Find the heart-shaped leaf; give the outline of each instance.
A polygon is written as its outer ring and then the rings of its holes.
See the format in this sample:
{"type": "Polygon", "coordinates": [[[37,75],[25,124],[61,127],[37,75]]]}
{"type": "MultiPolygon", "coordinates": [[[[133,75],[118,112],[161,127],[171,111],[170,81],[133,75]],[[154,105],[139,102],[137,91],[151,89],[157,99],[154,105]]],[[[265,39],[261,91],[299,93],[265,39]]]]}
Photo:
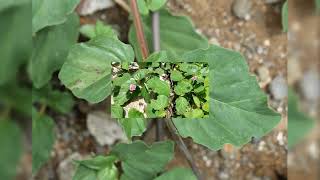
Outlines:
{"type": "Polygon", "coordinates": [[[116,155],[121,161],[121,166],[124,172],[121,177],[121,180],[138,179],[152,179],[156,177],[157,173],[161,172],[167,163],[173,158],[174,150],[174,143],[171,141],[167,141],[159,142],[155,143],[148,147],[144,142],[140,141],[135,141],[130,144],[125,144],[121,143],[116,145],[112,150],[112,154],[116,155]]]}
{"type": "Polygon", "coordinates": [[[202,119],[181,119],[177,118],[173,120],[180,134],[184,137],[192,137],[195,142],[206,146],[214,150],[220,149],[224,144],[229,143],[236,146],[240,146],[250,141],[251,137],[260,137],[269,132],[280,120],[280,115],[269,109],[267,101],[267,97],[260,88],[255,77],[249,74],[248,67],[244,58],[239,53],[216,46],[212,46],[208,49],[204,50],[198,50],[185,54],[182,59],[185,59],[185,61],[194,62],[200,61],[209,63],[210,73],[210,117],[202,119]]]}
{"type": "Polygon", "coordinates": [[[79,17],[75,14],[71,14],[73,15],[68,16],[68,20],[64,23],[59,25],[47,27],[38,32],[34,38],[34,47],[29,66],[29,73],[35,87],[40,88],[47,84],[56,70],[60,69],[63,64],[67,58],[68,53],[70,49],[77,42],[78,36],[79,17]]]}
{"type": "Polygon", "coordinates": [[[73,92],[73,94],[79,98],[83,98],[92,103],[96,103],[100,102],[104,99],[111,94],[111,62],[132,62],[134,59],[134,55],[133,50],[131,46],[127,45],[116,39],[104,36],[100,36],[93,39],[86,43],[81,43],[74,46],[69,53],[67,60],[62,67],[59,74],[59,78],[63,84],[73,92]]]}
{"type": "Polygon", "coordinates": [[[67,16],[72,13],[76,6],[80,1],[81,0],[53,0],[55,1],[49,0],[32,0],[32,32],[33,34],[37,32],[41,29],[47,26],[57,25],[63,23],[67,20],[67,16]]]}
{"type": "Polygon", "coordinates": [[[50,117],[39,113],[34,109],[32,109],[32,173],[35,174],[46,162],[50,157],[51,151],[55,140],[54,125],[53,119],[50,117]]]}

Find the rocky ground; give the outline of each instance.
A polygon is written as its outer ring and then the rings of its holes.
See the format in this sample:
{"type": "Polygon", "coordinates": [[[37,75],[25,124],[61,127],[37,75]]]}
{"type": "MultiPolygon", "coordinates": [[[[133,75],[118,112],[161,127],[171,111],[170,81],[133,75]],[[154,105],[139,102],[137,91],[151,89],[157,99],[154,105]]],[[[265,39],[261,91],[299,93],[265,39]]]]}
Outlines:
{"type": "MultiPolygon", "coordinates": [[[[228,146],[217,152],[211,151],[204,147],[193,143],[191,139],[186,139],[189,148],[206,179],[249,179],[260,180],[287,179],[287,131],[286,127],[287,121],[287,62],[288,54],[286,33],[282,33],[281,18],[281,8],[284,1],[278,0],[169,0],[168,5],[169,9],[176,14],[190,16],[199,32],[206,36],[212,43],[241,52],[246,57],[251,73],[256,74],[261,88],[268,94],[270,106],[282,115],[282,120],[278,127],[261,139],[253,139],[252,142],[239,149],[234,147],[228,146]]],[[[58,138],[50,161],[34,179],[41,180],[69,180],[74,169],[72,159],[82,159],[95,154],[104,154],[109,152],[109,146],[118,140],[125,138],[120,128],[109,117],[102,114],[110,100],[93,106],[80,100],[72,113],[66,116],[55,116],[57,126],[56,130],[58,138]],[[113,128],[96,131],[102,126],[108,126],[113,128]]],[[[127,32],[129,27],[128,14],[124,9],[115,3],[111,3],[107,8],[90,15],[85,15],[81,19],[81,24],[93,23],[98,19],[112,25],[119,31],[122,40],[127,41],[127,32]]],[[[177,149],[175,159],[169,164],[168,168],[178,165],[187,166],[187,163],[177,149]]],[[[317,150],[318,146],[313,136],[307,146],[317,150]]],[[[86,14],[91,10],[85,9],[86,5],[84,1],[77,11],[86,14]]],[[[151,140],[154,134],[152,128],[145,138],[151,140]]],[[[298,79],[307,78],[304,72],[305,67],[301,71],[298,79]]],[[[312,154],[307,150],[303,149],[296,152],[306,152],[309,158],[312,154]]],[[[296,154],[292,153],[288,160],[295,160],[296,154]]],[[[31,156],[25,156],[26,162],[31,156]]]]}

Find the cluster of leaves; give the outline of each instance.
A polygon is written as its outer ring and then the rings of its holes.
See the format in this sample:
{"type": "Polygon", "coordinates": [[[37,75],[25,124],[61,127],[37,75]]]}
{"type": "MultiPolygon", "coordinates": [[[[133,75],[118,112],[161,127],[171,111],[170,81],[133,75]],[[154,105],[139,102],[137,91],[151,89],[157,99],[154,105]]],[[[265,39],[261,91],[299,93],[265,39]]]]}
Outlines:
{"type": "Polygon", "coordinates": [[[175,113],[177,114],[172,117],[200,118],[209,118],[209,69],[208,64],[204,63],[179,63],[174,66],[170,76],[173,83],[174,89],[175,94],[177,95],[174,100],[175,104],[175,113]]]}
{"type": "Polygon", "coordinates": [[[146,63],[114,63],[113,68],[114,72],[113,76],[112,116],[115,118],[123,118],[125,113],[123,107],[134,101],[143,99],[140,110],[133,107],[128,110],[127,115],[128,118],[150,118],[173,117],[199,118],[208,117],[209,111],[209,68],[207,63],[168,63],[148,62],[146,63]],[[168,107],[173,103],[175,107],[168,107]]]}
{"type": "Polygon", "coordinates": [[[124,112],[123,107],[129,103],[138,99],[143,98],[143,102],[147,105],[142,104],[142,113],[134,107],[128,110],[127,117],[130,118],[142,118],[146,117],[150,118],[161,117],[166,117],[166,110],[169,106],[170,90],[170,85],[168,80],[162,79],[168,77],[168,70],[170,70],[170,63],[121,63],[115,63],[112,68],[116,71],[112,80],[113,86],[113,91],[112,116],[115,118],[124,118],[124,112]]]}
{"type": "MultiPolygon", "coordinates": [[[[110,27],[98,22],[95,26],[82,27],[80,31],[88,36],[91,40],[81,43],[76,43],[78,37],[79,25],[78,17],[73,12],[80,0],[32,0],[32,9],[30,0],[0,2],[0,31],[1,39],[0,50],[2,57],[0,72],[1,100],[13,110],[32,117],[33,174],[35,174],[48,159],[55,139],[53,119],[46,113],[45,109],[49,108],[55,112],[61,114],[70,112],[74,103],[70,94],[60,90],[57,86],[49,83],[54,72],[59,71],[59,78],[62,84],[77,97],[86,100],[91,103],[97,103],[106,99],[112,92],[111,74],[112,62],[129,63],[135,60],[142,61],[139,44],[136,38],[134,26],[130,27],[129,38],[130,45],[121,42],[114,31],[110,27]],[[32,86],[24,86],[15,76],[22,64],[27,68],[27,73],[32,82],[32,86]],[[32,100],[27,98],[32,91],[34,95],[32,100]],[[30,26],[29,18],[32,18],[32,28],[25,28],[30,26]],[[56,11],[47,11],[52,8],[56,11]]],[[[208,94],[205,89],[205,96],[192,92],[186,92],[178,88],[181,81],[174,81],[173,91],[183,97],[188,96],[191,108],[200,107],[204,110],[203,118],[199,120],[196,112],[172,119],[180,136],[190,137],[196,142],[214,150],[220,149],[225,143],[230,143],[239,147],[249,141],[252,136],[261,137],[272,129],[280,120],[279,115],[268,108],[266,95],[260,90],[255,77],[250,75],[245,59],[238,53],[216,46],[208,44],[208,40],[196,32],[189,18],[181,16],[173,16],[167,9],[159,9],[160,21],[160,44],[163,51],[150,55],[146,61],[154,63],[159,62],[170,62],[174,63],[187,62],[208,64],[210,78],[207,83],[203,82],[204,89],[211,87],[208,94]],[[196,96],[201,101],[194,100],[192,95],[196,96]],[[208,101],[209,107],[203,106],[208,101]]],[[[190,169],[177,168],[167,172],[163,172],[164,166],[172,159],[174,145],[172,141],[157,142],[148,147],[144,142],[138,141],[116,144],[109,156],[100,156],[84,161],[80,161],[74,179],[97,179],[101,178],[118,179],[118,175],[123,179],[195,179],[190,169]],[[114,164],[121,161],[122,174],[114,164]]],[[[14,170],[19,161],[19,155],[22,149],[20,128],[9,117],[1,118],[0,127],[1,149],[0,157],[1,167],[8,167],[0,172],[2,179],[12,179],[15,174],[14,170]]],[[[130,140],[135,136],[139,136],[146,130],[147,122],[144,118],[135,118],[125,119],[119,118],[118,120],[130,140]]],[[[142,22],[148,46],[152,48],[152,22],[150,16],[143,16],[142,22]]],[[[140,5],[139,9],[147,8],[148,12],[158,10],[166,1],[145,0],[145,7],[140,5]]],[[[155,94],[159,94],[152,86],[158,82],[150,82],[149,86],[155,94]]],[[[182,70],[177,65],[176,69],[185,77],[187,72],[182,70]]],[[[192,84],[194,89],[198,84],[192,84]]],[[[156,98],[151,100],[160,100],[156,98]]]]}

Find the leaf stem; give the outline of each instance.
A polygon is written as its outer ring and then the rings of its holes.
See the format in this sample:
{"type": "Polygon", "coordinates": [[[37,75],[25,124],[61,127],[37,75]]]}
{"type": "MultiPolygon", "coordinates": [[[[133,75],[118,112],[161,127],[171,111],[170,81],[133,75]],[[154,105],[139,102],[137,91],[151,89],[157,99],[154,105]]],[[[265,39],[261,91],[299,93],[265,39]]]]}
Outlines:
{"type": "Polygon", "coordinates": [[[140,47],[140,48],[142,55],[144,61],[149,55],[149,52],[147,43],[146,42],[142,25],[140,14],[138,10],[137,1],[135,0],[131,0],[130,2],[130,6],[133,17],[134,24],[136,32],[136,34],[140,47]]]}
{"type": "Polygon", "coordinates": [[[203,179],[199,170],[195,163],[195,162],[192,156],[184,142],[182,138],[178,134],[178,132],[176,128],[171,119],[165,119],[166,124],[174,140],[178,146],[180,150],[184,155],[191,168],[198,180],[203,180],[203,179]]]}

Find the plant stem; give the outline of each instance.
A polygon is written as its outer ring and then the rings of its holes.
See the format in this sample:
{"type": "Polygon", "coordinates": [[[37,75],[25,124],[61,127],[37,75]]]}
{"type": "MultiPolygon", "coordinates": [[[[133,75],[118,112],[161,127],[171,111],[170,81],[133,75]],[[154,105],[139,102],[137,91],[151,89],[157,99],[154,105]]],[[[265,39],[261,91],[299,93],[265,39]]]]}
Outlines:
{"type": "MultiPolygon", "coordinates": [[[[158,12],[153,12],[152,15],[152,23],[153,41],[153,46],[154,52],[156,52],[160,51],[160,37],[159,14],[158,12]]],[[[162,119],[156,119],[156,140],[158,141],[162,140],[163,134],[163,123],[162,119]]]]}
{"type": "Polygon", "coordinates": [[[191,167],[194,173],[198,180],[203,180],[203,179],[199,170],[195,163],[195,162],[191,154],[188,149],[183,140],[178,134],[178,132],[176,128],[171,119],[165,119],[166,123],[167,126],[170,132],[173,137],[173,138],[177,144],[180,150],[184,155],[187,161],[191,167]]]}
{"type": "Polygon", "coordinates": [[[142,55],[144,61],[149,55],[149,52],[147,43],[146,42],[142,25],[140,14],[138,10],[137,3],[137,1],[135,0],[131,0],[130,3],[131,11],[133,16],[134,24],[136,32],[136,34],[140,47],[140,48],[142,55]]]}
{"type": "Polygon", "coordinates": [[[160,21],[159,12],[153,12],[152,15],[152,24],[153,40],[153,46],[154,52],[157,52],[161,50],[160,45],[160,21]]]}

